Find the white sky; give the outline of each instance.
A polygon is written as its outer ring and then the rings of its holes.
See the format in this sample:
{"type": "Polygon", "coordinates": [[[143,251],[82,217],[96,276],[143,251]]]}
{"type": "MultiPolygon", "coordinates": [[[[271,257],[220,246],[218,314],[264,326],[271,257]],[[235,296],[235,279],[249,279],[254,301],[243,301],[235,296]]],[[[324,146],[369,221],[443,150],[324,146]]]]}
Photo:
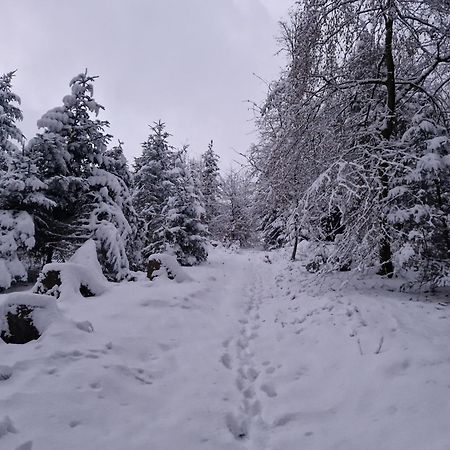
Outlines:
{"type": "Polygon", "coordinates": [[[277,49],[278,22],[286,13],[295,0],[76,0],[1,0],[2,36],[0,40],[0,73],[18,69],[14,84],[14,91],[21,96],[25,119],[21,127],[28,139],[36,133],[36,121],[46,110],[61,104],[61,98],[69,92],[68,82],[72,77],[88,68],[90,74],[100,76],[96,83],[95,98],[107,108],[100,117],[111,122],[111,134],[125,142],[125,152],[131,163],[140,153],[140,145],[148,135],[148,125],[159,119],[165,121],[174,145],[190,144],[192,153],[199,154],[205,150],[210,139],[215,140],[215,149],[222,159],[222,168],[228,167],[233,159],[239,159],[235,152],[245,152],[255,137],[251,111],[246,100],[262,101],[267,88],[253,73],[269,81],[278,76],[283,59],[275,56],[277,49]]]}

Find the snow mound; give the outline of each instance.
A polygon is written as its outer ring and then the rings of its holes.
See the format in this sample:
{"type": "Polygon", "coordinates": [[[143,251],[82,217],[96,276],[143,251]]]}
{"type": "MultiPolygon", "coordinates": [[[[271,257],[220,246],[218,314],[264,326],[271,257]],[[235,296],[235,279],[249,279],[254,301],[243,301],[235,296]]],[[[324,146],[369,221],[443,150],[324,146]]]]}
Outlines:
{"type": "Polygon", "coordinates": [[[176,281],[180,283],[191,280],[191,277],[186,273],[178,262],[176,257],[166,254],[157,253],[152,255],[148,258],[147,267],[147,277],[151,280],[162,276],[176,281]]]}
{"type": "Polygon", "coordinates": [[[102,276],[102,269],[97,257],[97,253],[95,241],[93,239],[89,239],[79,248],[75,252],[72,256],[68,261],[70,263],[79,264],[88,268],[94,271],[102,276]]]}
{"type": "Polygon", "coordinates": [[[49,296],[20,292],[7,295],[3,302],[0,303],[0,335],[3,340],[8,343],[25,343],[39,338],[48,327],[59,315],[54,297],[49,296]]]}
{"type": "Polygon", "coordinates": [[[45,265],[33,289],[34,293],[51,295],[60,298],[65,299],[82,296],[87,297],[95,296],[103,294],[107,289],[108,283],[102,272],[97,256],[95,242],[92,240],[88,240],[77,250],[67,263],[52,263],[45,265]]]}

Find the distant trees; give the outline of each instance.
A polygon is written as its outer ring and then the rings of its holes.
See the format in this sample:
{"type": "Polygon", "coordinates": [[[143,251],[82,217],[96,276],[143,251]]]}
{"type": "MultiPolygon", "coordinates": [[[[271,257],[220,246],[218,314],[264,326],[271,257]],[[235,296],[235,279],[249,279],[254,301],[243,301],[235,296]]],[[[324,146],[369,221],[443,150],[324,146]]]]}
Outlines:
{"type": "Polygon", "coordinates": [[[145,258],[153,253],[165,252],[174,253],[182,265],[197,264],[207,259],[206,239],[207,229],[202,189],[207,193],[209,216],[211,221],[216,214],[218,181],[217,157],[210,146],[204,160],[206,171],[202,173],[201,164],[187,164],[186,149],[178,151],[168,144],[169,135],[162,122],[155,123],[147,140],[143,145],[143,154],[135,160],[135,174],[130,173],[121,142],[110,149],[109,123],[97,117],[104,108],[94,100],[94,78],[85,72],[70,80],[70,93],[64,97],[61,105],[46,112],[38,122],[39,132],[27,143],[16,122],[22,119],[19,97],[13,93],[11,85],[14,73],[9,73],[0,77],[0,289],[8,288],[14,281],[26,279],[29,268],[56,260],[64,260],[85,241],[92,238],[96,242],[98,258],[108,279],[118,281],[129,278],[132,270],[142,269],[145,258]]]}
{"type": "Polygon", "coordinates": [[[176,151],[168,142],[169,134],[165,130],[165,124],[160,121],[153,125],[148,139],[142,146],[142,155],[135,159],[135,187],[133,200],[137,210],[144,223],[144,244],[143,255],[147,257],[155,253],[169,252],[174,254],[182,265],[194,265],[206,260],[207,252],[205,245],[205,238],[207,231],[204,208],[197,187],[201,185],[200,180],[193,178],[201,174],[192,170],[192,164],[188,164],[186,157],[186,149],[176,151]]]}
{"type": "Polygon", "coordinates": [[[280,79],[272,85],[259,117],[260,140],[249,155],[258,177],[258,201],[268,213],[260,218],[267,239],[292,233],[292,224],[312,239],[323,239],[322,225],[338,210],[340,232],[325,267],[339,268],[343,261],[352,261],[353,266],[365,267],[377,262],[381,274],[390,276],[395,271],[412,267],[405,262],[415,260],[415,267],[427,267],[427,278],[436,284],[448,279],[448,244],[443,217],[448,203],[448,187],[445,181],[447,167],[449,116],[449,90],[450,38],[449,33],[450,11],[446,2],[389,0],[382,2],[367,0],[334,1],[310,0],[295,5],[288,22],[282,24],[282,42],[288,56],[288,64],[280,79]],[[438,237],[444,252],[439,252],[432,242],[438,237]],[[412,202],[422,211],[420,218],[413,212],[412,202]],[[411,228],[420,229],[420,240],[411,228]],[[425,167],[423,160],[436,162],[425,167]],[[425,185],[431,194],[422,194],[425,185]],[[401,209],[404,213],[400,221],[398,213],[401,209]]]}
{"type": "Polygon", "coordinates": [[[237,244],[241,247],[248,247],[255,243],[255,229],[253,217],[252,202],[253,195],[252,188],[252,184],[246,173],[241,173],[231,170],[224,179],[223,188],[223,204],[222,213],[219,219],[221,223],[222,237],[225,243],[233,244],[237,244]]]}
{"type": "Polygon", "coordinates": [[[251,184],[247,178],[232,172],[224,181],[219,174],[218,159],[211,142],[199,161],[187,161],[186,148],[178,150],[169,144],[169,136],[162,121],[155,123],[146,142],[142,145],[142,155],[135,159],[133,175],[129,170],[121,143],[110,148],[109,123],[98,116],[105,108],[94,99],[94,85],[97,77],[84,72],[70,80],[70,93],[62,98],[62,104],[46,112],[38,121],[38,133],[27,142],[16,123],[22,119],[19,97],[12,92],[13,72],[0,77],[0,289],[8,288],[14,281],[25,280],[30,269],[38,270],[46,263],[65,260],[86,240],[93,239],[96,244],[98,257],[106,276],[111,280],[118,281],[130,278],[132,270],[142,269],[145,259],[152,253],[167,252],[174,254],[182,265],[192,265],[207,260],[207,238],[248,246],[253,240],[251,209],[251,184]]]}

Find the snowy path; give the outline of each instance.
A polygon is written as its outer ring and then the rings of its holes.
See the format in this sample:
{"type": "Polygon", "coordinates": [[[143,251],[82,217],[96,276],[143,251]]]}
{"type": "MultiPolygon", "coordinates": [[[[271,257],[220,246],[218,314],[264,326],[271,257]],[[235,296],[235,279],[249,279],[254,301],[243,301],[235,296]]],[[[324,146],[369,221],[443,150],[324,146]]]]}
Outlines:
{"type": "Polygon", "coordinates": [[[161,279],[152,284],[146,280],[114,286],[109,293],[95,299],[71,301],[63,306],[65,316],[72,320],[50,328],[40,340],[22,346],[0,345],[0,450],[23,450],[281,450],[372,450],[450,450],[450,306],[409,301],[409,297],[367,285],[334,291],[331,283],[321,295],[317,287],[303,283],[308,276],[300,263],[290,264],[275,254],[273,264],[266,263],[262,252],[249,252],[239,255],[215,252],[209,264],[189,271],[194,281],[178,284],[161,279]],[[95,331],[90,333],[85,321],[90,320],[95,331]]]}

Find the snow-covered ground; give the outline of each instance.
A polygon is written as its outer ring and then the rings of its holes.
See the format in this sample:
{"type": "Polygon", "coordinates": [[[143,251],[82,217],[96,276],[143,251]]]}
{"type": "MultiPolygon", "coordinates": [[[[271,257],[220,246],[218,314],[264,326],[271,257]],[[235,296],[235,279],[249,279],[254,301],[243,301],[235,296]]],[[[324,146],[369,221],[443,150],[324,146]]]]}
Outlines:
{"type": "Polygon", "coordinates": [[[450,307],[435,301],[421,302],[407,294],[392,292],[367,278],[340,286],[347,274],[339,274],[320,284],[304,270],[302,262],[290,263],[283,254],[270,254],[271,264],[262,252],[229,253],[215,250],[207,264],[187,270],[192,280],[179,283],[162,278],[152,282],[143,277],[137,281],[112,285],[102,296],[58,301],[63,317],[50,326],[39,340],[24,345],[0,344],[0,449],[5,450],[267,450],[332,449],[353,450],[450,450],[450,307]]]}

